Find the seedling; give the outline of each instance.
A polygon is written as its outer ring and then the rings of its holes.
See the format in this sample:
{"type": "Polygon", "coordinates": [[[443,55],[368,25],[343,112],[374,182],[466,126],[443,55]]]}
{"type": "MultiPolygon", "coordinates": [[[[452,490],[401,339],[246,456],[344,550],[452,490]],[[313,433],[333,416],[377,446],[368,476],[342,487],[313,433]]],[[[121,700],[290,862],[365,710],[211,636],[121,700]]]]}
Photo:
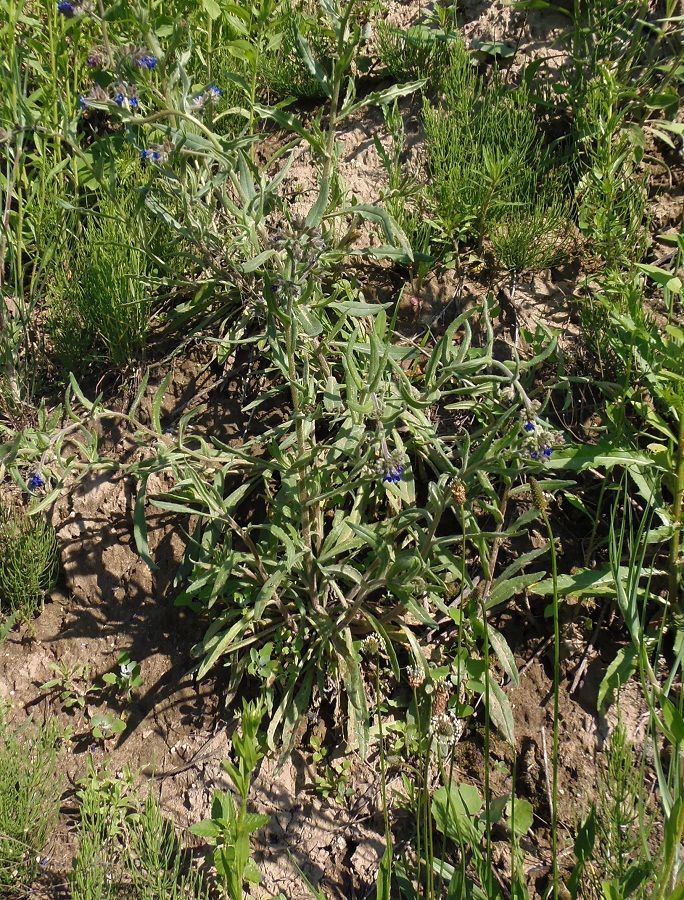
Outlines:
{"type": "Polygon", "coordinates": [[[117,662],[118,670],[114,672],[110,672],[103,675],[102,679],[107,685],[115,687],[117,692],[122,695],[126,701],[130,700],[132,695],[143,683],[140,664],[131,658],[127,651],[122,651],[119,655],[117,662]]]}
{"type": "Polygon", "coordinates": [[[122,733],[126,727],[126,722],[122,719],[111,713],[105,713],[93,716],[89,721],[89,726],[93,737],[104,742],[113,738],[122,733]]]}
{"type": "Polygon", "coordinates": [[[271,817],[247,812],[247,799],[255,769],[264,754],[263,742],[258,736],[259,727],[264,714],[264,707],[244,701],[241,723],[241,734],[234,733],[232,740],[233,748],[238,757],[237,764],[226,760],[223,765],[238,793],[238,800],[228,791],[215,791],[210,818],[191,827],[192,833],[205,839],[216,848],[213,855],[214,864],[231,900],[242,900],[244,882],[259,883],[260,872],[250,852],[249,838],[252,833],[268,823],[271,817]]]}
{"type": "Polygon", "coordinates": [[[100,687],[90,683],[91,669],[89,665],[80,665],[70,666],[66,663],[51,663],[51,668],[57,676],[41,685],[41,690],[50,691],[59,690],[59,698],[65,710],[70,710],[75,708],[84,709],[89,696],[100,691],[100,687]]]}

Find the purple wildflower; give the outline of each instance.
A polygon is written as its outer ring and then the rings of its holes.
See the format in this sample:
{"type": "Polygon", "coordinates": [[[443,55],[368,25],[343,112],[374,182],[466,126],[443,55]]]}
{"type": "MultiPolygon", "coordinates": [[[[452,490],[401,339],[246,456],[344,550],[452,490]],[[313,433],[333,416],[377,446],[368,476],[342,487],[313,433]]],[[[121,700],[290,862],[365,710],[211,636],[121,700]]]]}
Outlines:
{"type": "Polygon", "coordinates": [[[61,0],[57,5],[57,11],[62,15],[68,18],[74,17],[75,11],[75,5],[67,0],[61,0]]]}

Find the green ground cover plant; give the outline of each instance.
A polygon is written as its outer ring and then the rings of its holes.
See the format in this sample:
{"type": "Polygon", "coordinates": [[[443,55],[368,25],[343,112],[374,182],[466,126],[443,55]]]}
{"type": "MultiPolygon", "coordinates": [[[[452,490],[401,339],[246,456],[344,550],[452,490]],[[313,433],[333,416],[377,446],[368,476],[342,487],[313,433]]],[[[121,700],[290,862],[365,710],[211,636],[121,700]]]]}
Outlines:
{"type": "Polygon", "coordinates": [[[54,528],[39,515],[31,516],[20,506],[0,506],[0,610],[4,616],[12,615],[16,618],[30,618],[40,607],[45,597],[55,586],[59,566],[57,541],[54,528]]]}
{"type": "Polygon", "coordinates": [[[158,802],[150,795],[143,798],[130,771],[116,777],[96,770],[92,765],[78,792],[79,804],[78,850],[69,879],[71,894],[77,900],[103,900],[124,896],[141,900],[167,897],[171,900],[208,900],[210,895],[205,880],[182,849],[179,837],[172,824],[164,816],[158,802]]]}
{"type": "MultiPolygon", "coordinates": [[[[222,715],[239,714],[226,771],[232,783],[192,831],[209,842],[216,884],[199,875],[157,802],[134,791],[133,779],[90,771],[79,788],[79,846],[68,881],[74,898],[241,896],[259,877],[249,838],[267,819],[250,811],[250,791],[263,756],[299,747],[313,716],[329,717],[347,757],[376,767],[383,847],[375,888],[377,898],[630,897],[682,897],[682,517],[684,501],[684,426],[681,222],[663,237],[672,251],[663,257],[649,231],[655,169],[673,179],[683,131],[675,116],[682,79],[681,22],[672,2],[654,16],[643,2],[516,3],[519,11],[557,7],[569,27],[557,38],[568,62],[554,77],[542,60],[508,72],[473,55],[459,30],[459,8],[441,4],[404,30],[384,20],[378,5],[351,0],[92,4],[1,1],[0,476],[32,499],[28,515],[0,507],[0,601],[11,625],[37,610],[56,579],[56,537],[42,516],[93,471],[118,473],[131,488],[131,532],[141,558],[155,571],[150,512],[173,516],[185,541],[172,598],[201,628],[187,665],[199,679],[222,676],[222,715]],[[602,636],[612,622],[597,700],[598,716],[636,684],[645,710],[645,737],[638,746],[619,719],[600,756],[594,803],[569,822],[564,806],[561,692],[568,693],[564,633],[577,619],[602,636]],[[541,638],[550,725],[542,735],[544,791],[530,798],[521,791],[522,752],[509,691],[520,686],[525,671],[509,619],[541,638]],[[562,302],[583,328],[576,344],[542,321],[534,334],[521,325],[516,306],[521,283],[571,261],[582,272],[562,302]],[[385,128],[367,140],[385,174],[374,201],[352,195],[341,129],[375,108],[385,128]],[[224,405],[208,428],[201,396],[170,410],[174,370],[199,349],[206,354],[224,405]],[[405,120],[409,103],[419,112],[425,154],[408,164],[405,120]],[[312,203],[297,207],[291,177],[305,150],[312,203]],[[428,283],[453,275],[450,297],[424,317],[428,283]],[[466,737],[482,755],[476,779],[460,770],[460,745],[466,737]],[[526,855],[533,845],[544,863],[534,885],[526,855]],[[130,453],[116,455],[107,430],[125,434],[130,453]],[[653,797],[643,789],[646,771],[654,778],[653,797]]],[[[0,759],[8,774],[23,752],[42,780],[0,778],[18,808],[39,807],[35,848],[0,822],[0,868],[7,859],[7,883],[29,884],[55,812],[54,780],[55,736],[25,746],[8,732],[0,759]]],[[[100,682],[60,662],[45,687],[78,713],[103,748],[123,740],[124,714],[87,708],[98,692],[133,704],[145,660],[124,653],[100,682]]],[[[351,803],[353,771],[315,735],[309,738],[320,796],[351,803]]]]}
{"type": "Polygon", "coordinates": [[[28,723],[18,730],[10,725],[7,707],[3,704],[0,714],[0,883],[4,896],[13,897],[26,896],[40,868],[41,855],[58,820],[63,781],[58,769],[57,754],[59,735],[55,727],[50,724],[37,728],[28,723]]]}

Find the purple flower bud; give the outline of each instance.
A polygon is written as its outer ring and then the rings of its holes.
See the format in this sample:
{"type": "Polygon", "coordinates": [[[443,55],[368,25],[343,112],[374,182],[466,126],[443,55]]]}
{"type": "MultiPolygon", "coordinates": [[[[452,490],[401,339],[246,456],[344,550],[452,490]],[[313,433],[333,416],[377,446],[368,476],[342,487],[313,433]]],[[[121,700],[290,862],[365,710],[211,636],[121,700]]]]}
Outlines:
{"type": "Polygon", "coordinates": [[[57,5],[57,11],[62,15],[68,18],[73,17],[75,13],[75,7],[73,3],[69,2],[69,0],[61,0],[57,5]]]}
{"type": "Polygon", "coordinates": [[[525,431],[529,433],[534,431],[535,430],[535,426],[533,422],[528,420],[524,425],[523,427],[525,431]]]}

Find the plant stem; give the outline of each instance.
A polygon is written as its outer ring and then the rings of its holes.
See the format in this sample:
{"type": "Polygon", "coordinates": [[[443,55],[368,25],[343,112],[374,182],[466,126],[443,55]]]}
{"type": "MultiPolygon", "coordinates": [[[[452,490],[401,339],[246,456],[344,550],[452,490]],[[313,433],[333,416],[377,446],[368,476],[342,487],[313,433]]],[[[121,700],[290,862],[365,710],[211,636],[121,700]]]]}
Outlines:
{"type": "MultiPolygon", "coordinates": [[[[286,347],[288,370],[288,378],[290,385],[298,455],[299,460],[305,459],[307,452],[307,439],[296,370],[297,336],[297,322],[295,310],[294,298],[291,293],[288,302],[288,320],[285,324],[286,347]]],[[[297,485],[301,520],[302,538],[304,546],[304,564],[312,607],[318,612],[322,612],[318,598],[312,537],[311,520],[313,509],[309,504],[309,496],[307,486],[307,470],[300,466],[297,471],[297,485]]]]}
{"type": "Polygon", "coordinates": [[[671,604],[676,603],[681,586],[679,575],[679,561],[681,542],[681,536],[683,524],[682,520],[684,501],[684,402],[679,411],[679,432],[675,458],[675,487],[673,507],[673,520],[674,530],[671,540],[669,566],[669,598],[671,604]]]}
{"type": "Polygon", "coordinates": [[[558,897],[559,880],[558,865],[558,788],[559,736],[559,695],[560,673],[560,637],[557,559],[555,540],[546,509],[546,504],[540,487],[536,479],[529,478],[535,503],[540,513],[546,528],[551,556],[553,595],[553,619],[554,641],[553,676],[553,718],[552,763],[551,812],[552,826],[551,844],[552,860],[552,895],[554,899],[558,897]]]}

